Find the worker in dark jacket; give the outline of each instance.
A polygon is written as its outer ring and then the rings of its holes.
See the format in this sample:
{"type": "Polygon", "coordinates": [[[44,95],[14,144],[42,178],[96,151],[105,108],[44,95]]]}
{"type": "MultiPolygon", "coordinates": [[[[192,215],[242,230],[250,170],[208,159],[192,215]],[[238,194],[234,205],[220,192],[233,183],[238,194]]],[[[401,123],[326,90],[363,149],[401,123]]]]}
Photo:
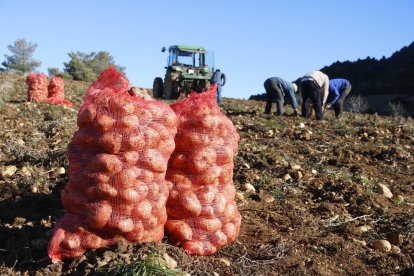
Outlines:
{"type": "Polygon", "coordinates": [[[222,86],[224,86],[226,82],[226,78],[224,73],[222,73],[219,69],[215,69],[217,70],[213,73],[210,83],[213,84],[217,83],[217,103],[221,105],[222,99],[221,95],[222,91],[222,86]]]}
{"type": "Polygon", "coordinates": [[[276,113],[278,116],[283,115],[284,111],[283,112],[283,107],[285,99],[284,100],[285,96],[292,106],[294,110],[294,115],[299,114],[297,109],[298,105],[295,93],[297,90],[297,85],[278,77],[272,77],[267,79],[264,83],[264,87],[266,91],[267,96],[267,100],[265,109],[264,114],[270,114],[272,103],[274,99],[276,102],[276,113]]]}
{"type": "Polygon", "coordinates": [[[348,80],[344,79],[331,79],[329,82],[329,94],[325,107],[328,109],[332,107],[334,108],[336,118],[340,118],[342,116],[344,103],[345,99],[349,94],[352,88],[351,84],[348,80]]]}

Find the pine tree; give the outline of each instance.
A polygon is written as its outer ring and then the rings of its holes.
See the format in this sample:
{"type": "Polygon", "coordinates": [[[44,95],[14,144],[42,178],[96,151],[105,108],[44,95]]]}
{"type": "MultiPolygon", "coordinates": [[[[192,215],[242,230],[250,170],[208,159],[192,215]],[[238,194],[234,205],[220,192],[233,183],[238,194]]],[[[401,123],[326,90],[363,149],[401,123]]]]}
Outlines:
{"type": "Polygon", "coordinates": [[[28,42],[24,39],[17,39],[13,45],[9,45],[8,48],[13,55],[9,56],[10,55],[5,55],[6,60],[2,64],[8,71],[12,71],[20,73],[26,73],[32,71],[41,65],[41,62],[33,58],[33,54],[37,47],[37,44],[28,42]]]}

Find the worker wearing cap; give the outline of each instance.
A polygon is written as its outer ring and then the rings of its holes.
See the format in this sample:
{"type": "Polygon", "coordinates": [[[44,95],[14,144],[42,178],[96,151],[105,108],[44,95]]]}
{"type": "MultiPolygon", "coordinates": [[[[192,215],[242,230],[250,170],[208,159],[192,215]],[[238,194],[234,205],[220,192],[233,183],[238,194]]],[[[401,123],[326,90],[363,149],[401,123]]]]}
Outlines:
{"type": "Polygon", "coordinates": [[[264,87],[266,91],[267,96],[267,100],[265,109],[264,114],[270,114],[272,104],[274,99],[276,102],[276,114],[279,116],[284,114],[283,108],[285,96],[292,106],[294,110],[294,115],[298,115],[297,107],[298,105],[295,93],[297,90],[297,85],[278,77],[272,77],[267,79],[264,83],[264,87]]]}
{"type": "Polygon", "coordinates": [[[349,94],[352,88],[351,84],[348,80],[344,79],[331,79],[329,82],[329,94],[325,107],[329,110],[332,106],[334,110],[336,118],[340,118],[342,116],[344,103],[345,99],[349,94]]]}
{"type": "Polygon", "coordinates": [[[309,108],[311,102],[316,115],[317,120],[323,120],[323,116],[322,105],[326,102],[329,92],[329,80],[328,76],[320,71],[313,71],[306,74],[299,80],[301,93],[303,102],[302,103],[302,116],[308,119],[311,115],[309,108]]]}

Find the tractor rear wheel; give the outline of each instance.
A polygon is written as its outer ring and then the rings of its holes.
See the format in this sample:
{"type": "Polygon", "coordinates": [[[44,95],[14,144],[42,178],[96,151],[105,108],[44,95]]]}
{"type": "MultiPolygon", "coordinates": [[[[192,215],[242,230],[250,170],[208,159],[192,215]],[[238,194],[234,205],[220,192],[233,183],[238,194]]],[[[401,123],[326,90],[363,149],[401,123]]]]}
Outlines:
{"type": "Polygon", "coordinates": [[[157,76],[154,80],[153,85],[153,97],[157,99],[163,97],[163,82],[162,78],[158,77],[157,76]]]}

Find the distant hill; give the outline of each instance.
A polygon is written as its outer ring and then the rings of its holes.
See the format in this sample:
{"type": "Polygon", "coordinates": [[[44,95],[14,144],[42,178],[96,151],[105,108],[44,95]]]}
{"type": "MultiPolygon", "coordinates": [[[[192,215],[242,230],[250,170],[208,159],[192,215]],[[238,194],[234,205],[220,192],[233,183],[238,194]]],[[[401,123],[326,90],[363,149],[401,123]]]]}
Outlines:
{"type": "MultiPolygon", "coordinates": [[[[369,57],[355,61],[336,62],[328,66],[324,67],[320,70],[327,74],[330,78],[344,78],[349,80],[352,84],[352,94],[360,94],[364,96],[372,95],[395,94],[404,94],[414,96],[414,42],[408,46],[404,47],[388,58],[383,57],[379,60],[369,57]]],[[[266,94],[258,94],[250,97],[249,100],[265,100],[266,94]]]]}
{"type": "Polygon", "coordinates": [[[327,74],[331,78],[344,78],[349,80],[352,84],[352,94],[370,95],[387,94],[407,94],[414,95],[414,42],[408,46],[401,49],[388,58],[383,57],[379,60],[369,57],[352,62],[348,61],[342,62],[338,61],[321,69],[321,71],[327,74]]]}

